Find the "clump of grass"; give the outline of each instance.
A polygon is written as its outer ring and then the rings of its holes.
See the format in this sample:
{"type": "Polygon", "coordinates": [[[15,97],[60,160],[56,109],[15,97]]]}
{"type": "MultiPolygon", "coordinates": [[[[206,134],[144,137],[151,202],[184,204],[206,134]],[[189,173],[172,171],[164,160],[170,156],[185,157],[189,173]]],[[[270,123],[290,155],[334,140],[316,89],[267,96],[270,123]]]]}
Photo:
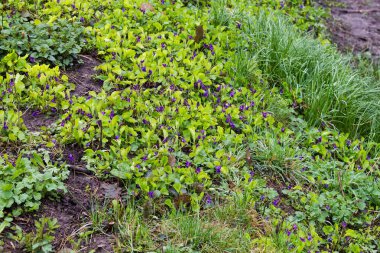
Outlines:
{"type": "Polygon", "coordinates": [[[211,7],[210,14],[212,22],[215,26],[227,26],[231,23],[231,19],[230,15],[225,7],[227,4],[227,0],[213,0],[211,3],[211,7]]]}
{"type": "Polygon", "coordinates": [[[262,13],[257,16],[250,16],[246,15],[242,35],[247,40],[253,42],[248,50],[254,54],[259,66],[265,77],[270,83],[288,85],[290,90],[303,99],[305,116],[311,125],[317,126],[324,122],[331,122],[342,131],[350,133],[354,136],[370,136],[377,140],[380,140],[380,103],[378,96],[380,89],[379,82],[369,76],[360,75],[360,72],[352,68],[350,64],[350,57],[343,56],[332,45],[323,45],[317,40],[299,31],[284,17],[275,13],[269,14],[262,13]]]}
{"type": "Polygon", "coordinates": [[[352,137],[368,136],[376,141],[380,140],[380,103],[378,96],[380,89],[379,72],[375,65],[361,62],[353,68],[352,63],[352,56],[344,55],[337,51],[335,47],[330,45],[324,45],[310,34],[306,34],[297,28],[283,15],[277,12],[268,13],[263,11],[257,15],[253,15],[248,11],[241,11],[237,6],[235,9],[227,7],[223,0],[213,0],[211,7],[211,21],[217,25],[226,25],[230,24],[230,28],[234,27],[234,19],[242,25],[241,41],[245,42],[236,48],[236,53],[228,66],[229,72],[237,84],[244,84],[248,82],[256,81],[254,77],[261,76],[270,84],[283,87],[294,94],[293,96],[303,100],[302,111],[311,126],[320,126],[321,122],[331,123],[341,131],[350,133],[352,137]],[[233,13],[239,13],[238,17],[233,13]]]}
{"type": "MultiPolygon", "coordinates": [[[[210,253],[217,252],[253,252],[253,240],[261,237],[270,235],[272,231],[271,224],[263,220],[255,210],[252,195],[240,192],[225,198],[223,202],[209,208],[196,213],[180,211],[168,211],[159,219],[153,216],[148,219],[143,217],[142,212],[133,204],[124,204],[116,200],[109,202],[99,203],[95,202],[92,206],[90,217],[91,225],[85,235],[89,236],[99,233],[106,235],[116,242],[113,247],[116,252],[154,252],[158,250],[164,252],[206,252],[210,253]]],[[[261,250],[256,252],[265,252],[261,250]]]]}

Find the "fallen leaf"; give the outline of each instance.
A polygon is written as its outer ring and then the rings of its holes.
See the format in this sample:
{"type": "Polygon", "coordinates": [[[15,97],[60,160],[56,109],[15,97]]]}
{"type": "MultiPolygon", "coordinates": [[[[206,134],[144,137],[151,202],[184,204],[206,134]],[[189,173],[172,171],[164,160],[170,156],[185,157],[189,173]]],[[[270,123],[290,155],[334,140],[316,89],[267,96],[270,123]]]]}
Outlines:
{"type": "Polygon", "coordinates": [[[196,29],[196,35],[194,39],[195,42],[198,43],[203,39],[204,35],[204,30],[202,25],[199,25],[196,29]]]}
{"type": "Polygon", "coordinates": [[[144,13],[148,10],[152,12],[154,11],[154,7],[149,3],[142,3],[140,7],[141,11],[145,12],[144,13]]]}
{"type": "Polygon", "coordinates": [[[121,188],[116,184],[114,184],[102,183],[101,187],[100,187],[103,193],[105,198],[115,199],[119,199],[121,195],[121,188]]]}
{"type": "Polygon", "coordinates": [[[174,155],[169,155],[169,159],[167,160],[169,160],[169,164],[171,167],[175,167],[176,161],[176,159],[174,155]]]}

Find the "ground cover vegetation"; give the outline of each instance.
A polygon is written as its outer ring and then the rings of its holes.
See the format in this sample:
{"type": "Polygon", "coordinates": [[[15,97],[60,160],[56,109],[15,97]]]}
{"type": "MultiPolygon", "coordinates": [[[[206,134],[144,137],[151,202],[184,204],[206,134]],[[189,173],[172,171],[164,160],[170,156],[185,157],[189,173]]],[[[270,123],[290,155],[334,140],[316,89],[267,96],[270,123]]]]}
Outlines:
{"type": "Polygon", "coordinates": [[[330,43],[323,23],[329,11],[311,1],[294,0],[236,1],[232,0],[194,1],[63,0],[25,1],[11,0],[0,5],[2,10],[0,40],[0,237],[3,250],[24,250],[28,252],[96,252],[97,248],[87,247],[88,241],[97,236],[105,234],[110,252],[376,252],[380,249],[379,114],[379,79],[376,70],[367,72],[369,64],[361,60],[353,67],[352,60],[338,52],[330,43]],[[53,217],[39,217],[31,230],[24,229],[16,220],[39,209],[43,199],[59,202],[67,191],[66,178],[79,169],[99,180],[116,182],[121,194],[106,193],[114,197],[99,200],[89,189],[80,189],[91,193],[92,203],[79,228],[57,243],[55,231],[62,225],[53,217]],[[65,70],[74,64],[74,70],[86,55],[95,55],[99,61],[94,78],[101,84],[101,89],[78,94],[78,83],[73,83],[65,70]],[[36,130],[27,127],[27,122],[41,117],[54,119],[52,123],[36,130]]]}

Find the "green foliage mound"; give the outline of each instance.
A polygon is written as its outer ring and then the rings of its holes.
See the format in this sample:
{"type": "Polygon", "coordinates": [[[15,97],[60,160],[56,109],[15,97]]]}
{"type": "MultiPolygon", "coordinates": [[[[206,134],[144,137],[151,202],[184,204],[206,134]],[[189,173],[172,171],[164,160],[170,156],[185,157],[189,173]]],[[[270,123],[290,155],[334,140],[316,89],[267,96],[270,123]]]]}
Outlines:
{"type": "Polygon", "coordinates": [[[72,65],[77,58],[77,56],[85,45],[85,41],[83,37],[84,29],[80,22],[69,22],[63,19],[49,20],[46,24],[38,20],[30,21],[18,15],[8,16],[3,22],[4,27],[1,28],[0,37],[1,42],[0,47],[0,56],[4,57],[9,52],[15,51],[20,55],[29,54],[29,62],[43,62],[52,64],[63,67],[72,65]]]}

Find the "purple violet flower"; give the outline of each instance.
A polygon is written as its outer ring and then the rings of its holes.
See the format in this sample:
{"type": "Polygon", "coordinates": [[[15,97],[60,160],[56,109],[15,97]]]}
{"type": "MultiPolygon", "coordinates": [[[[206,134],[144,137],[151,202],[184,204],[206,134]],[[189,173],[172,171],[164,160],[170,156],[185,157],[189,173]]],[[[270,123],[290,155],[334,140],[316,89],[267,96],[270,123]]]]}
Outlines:
{"type": "Polygon", "coordinates": [[[232,122],[232,118],[230,114],[229,113],[226,117],[226,121],[224,122],[228,123],[232,122]]]}
{"type": "Polygon", "coordinates": [[[278,198],[276,199],[271,203],[275,206],[276,207],[277,207],[280,201],[280,199],[278,198]]]}
{"type": "Polygon", "coordinates": [[[206,204],[208,204],[208,205],[212,204],[212,201],[210,195],[207,195],[206,198],[206,204]]]}
{"type": "Polygon", "coordinates": [[[154,191],[149,191],[148,194],[149,198],[153,199],[154,197],[154,191]]]}
{"type": "Polygon", "coordinates": [[[221,172],[221,166],[216,166],[215,169],[216,173],[220,174],[221,172]]]}
{"type": "Polygon", "coordinates": [[[68,156],[69,161],[72,163],[76,162],[75,161],[75,159],[73,155],[73,154],[70,153],[68,156]]]}
{"type": "Polygon", "coordinates": [[[39,115],[40,113],[40,111],[36,110],[37,111],[33,111],[32,116],[35,117],[39,115]]]}

